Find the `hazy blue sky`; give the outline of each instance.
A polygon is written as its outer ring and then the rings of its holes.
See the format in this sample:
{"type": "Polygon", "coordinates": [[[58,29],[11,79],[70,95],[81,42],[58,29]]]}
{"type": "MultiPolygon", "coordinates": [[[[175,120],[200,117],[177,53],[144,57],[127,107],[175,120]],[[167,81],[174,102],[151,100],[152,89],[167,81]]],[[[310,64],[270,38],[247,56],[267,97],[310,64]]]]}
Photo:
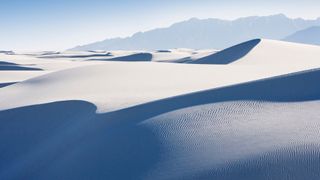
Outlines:
{"type": "Polygon", "coordinates": [[[235,0],[0,0],[0,17],[1,21],[0,32],[0,49],[25,50],[60,50],[77,45],[119,36],[122,37],[128,36],[138,31],[143,31],[158,27],[165,27],[175,22],[185,20],[192,17],[205,18],[211,18],[234,19],[240,17],[252,15],[267,15],[283,13],[290,17],[301,17],[309,19],[314,19],[319,16],[320,0],[235,0]]]}

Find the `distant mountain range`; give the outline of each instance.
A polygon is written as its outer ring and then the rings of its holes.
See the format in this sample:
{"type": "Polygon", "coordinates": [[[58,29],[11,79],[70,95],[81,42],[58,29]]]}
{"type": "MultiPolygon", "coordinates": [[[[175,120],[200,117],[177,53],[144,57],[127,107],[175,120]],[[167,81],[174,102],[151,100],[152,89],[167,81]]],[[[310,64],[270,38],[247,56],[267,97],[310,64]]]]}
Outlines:
{"type": "Polygon", "coordinates": [[[182,48],[203,49],[207,48],[222,49],[230,46],[250,39],[261,38],[280,40],[285,38],[291,40],[290,35],[302,30],[315,26],[320,26],[320,18],[313,20],[305,20],[300,18],[294,19],[289,18],[282,14],[267,16],[254,16],[236,19],[237,20],[206,19],[202,19],[192,18],[192,19],[174,24],[169,27],[156,29],[150,31],[137,33],[130,37],[124,38],[120,38],[108,39],[90,44],[72,48],[72,50],[134,50],[139,49],[152,50],[163,49],[182,48]]]}
{"type": "Polygon", "coordinates": [[[284,39],[286,41],[294,42],[307,44],[320,45],[320,26],[315,26],[297,32],[289,36],[284,39]]]}

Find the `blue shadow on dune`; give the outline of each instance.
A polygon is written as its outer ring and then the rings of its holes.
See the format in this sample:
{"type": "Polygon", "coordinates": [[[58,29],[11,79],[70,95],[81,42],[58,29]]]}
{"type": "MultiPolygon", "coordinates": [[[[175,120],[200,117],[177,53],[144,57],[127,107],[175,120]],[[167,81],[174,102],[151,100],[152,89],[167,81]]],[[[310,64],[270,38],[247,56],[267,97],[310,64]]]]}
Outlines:
{"type": "Polygon", "coordinates": [[[158,50],[155,52],[162,53],[171,53],[171,51],[169,50],[158,50]]]}
{"type": "Polygon", "coordinates": [[[0,112],[0,179],[93,179],[131,179],[143,176],[145,172],[155,164],[159,154],[159,150],[157,140],[152,133],[142,127],[138,126],[136,121],[123,121],[112,116],[95,114],[96,108],[93,104],[82,101],[64,101],[26,107],[9,110],[0,112]]]}
{"type": "Polygon", "coordinates": [[[138,54],[134,54],[125,56],[118,57],[107,59],[89,59],[92,60],[109,61],[151,61],[153,56],[152,55],[151,53],[136,53],[138,54]]]}
{"type": "Polygon", "coordinates": [[[26,67],[20,66],[1,66],[0,64],[0,71],[39,71],[43,70],[39,68],[26,67]]]}
{"type": "Polygon", "coordinates": [[[97,54],[81,55],[56,55],[61,53],[49,54],[41,54],[43,55],[38,58],[51,58],[49,59],[54,58],[73,58],[71,59],[76,58],[86,58],[101,57],[109,57],[113,56],[112,54],[108,52],[109,53],[97,54]],[[49,55],[47,56],[42,56],[44,55],[49,55]]]}
{"type": "Polygon", "coordinates": [[[194,64],[229,64],[238,60],[246,55],[255,47],[261,42],[261,39],[253,39],[255,40],[248,41],[231,47],[213,54],[199,59],[194,61],[190,61],[189,63],[194,64]]]}
{"type": "MultiPolygon", "coordinates": [[[[203,91],[160,100],[112,112],[101,114],[95,114],[96,108],[93,104],[82,101],[68,101],[23,107],[0,112],[0,179],[92,179],[142,179],[146,176],[150,169],[154,168],[161,157],[161,142],[153,132],[140,124],[147,119],[168,112],[187,107],[219,102],[243,100],[249,100],[283,102],[294,102],[320,99],[320,87],[318,83],[320,79],[320,70],[313,70],[247,83],[221,88],[203,91]]],[[[206,176],[204,171],[204,177],[215,177],[213,176],[206,176]]]]}
{"type": "Polygon", "coordinates": [[[5,65],[19,65],[14,63],[4,61],[0,61],[0,66],[5,65]]]}
{"type": "Polygon", "coordinates": [[[251,157],[247,159],[241,160],[228,164],[228,163],[223,167],[216,169],[212,169],[202,172],[198,175],[191,177],[187,177],[183,179],[189,180],[196,179],[204,179],[231,180],[235,179],[240,180],[267,180],[274,179],[285,180],[283,179],[292,180],[300,180],[309,179],[315,180],[319,179],[320,175],[320,166],[319,159],[320,157],[319,144],[311,144],[309,145],[302,145],[294,146],[289,148],[277,149],[273,151],[260,155],[251,157]]]}
{"type": "Polygon", "coordinates": [[[12,55],[16,54],[12,51],[6,51],[0,50],[0,54],[12,55]]]}
{"type": "Polygon", "coordinates": [[[38,71],[43,70],[39,68],[27,67],[17,64],[4,61],[0,61],[0,71],[38,71]]]}
{"type": "Polygon", "coordinates": [[[314,100],[320,99],[320,85],[315,82],[320,82],[320,70],[310,70],[312,71],[307,71],[256,81],[220,88],[193,93],[174,97],[148,103],[124,109],[108,113],[120,119],[127,117],[128,114],[135,114],[136,117],[140,119],[147,119],[164,113],[183,108],[204,104],[229,101],[246,100],[281,102],[294,102],[314,100]]]}
{"type": "Polygon", "coordinates": [[[2,88],[16,83],[18,82],[9,82],[7,83],[0,83],[0,88],[2,88]]]}

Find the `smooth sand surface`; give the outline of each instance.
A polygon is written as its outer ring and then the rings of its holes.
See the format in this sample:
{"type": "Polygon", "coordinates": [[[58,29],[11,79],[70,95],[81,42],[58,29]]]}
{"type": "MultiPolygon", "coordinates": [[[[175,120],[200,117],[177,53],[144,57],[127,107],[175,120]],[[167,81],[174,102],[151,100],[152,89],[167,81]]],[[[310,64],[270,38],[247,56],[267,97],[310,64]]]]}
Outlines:
{"type": "Polygon", "coordinates": [[[180,49],[162,50],[149,52],[139,51],[122,51],[58,52],[17,53],[13,55],[0,54],[0,95],[0,179],[170,179],[320,179],[319,151],[320,115],[318,110],[320,106],[320,47],[262,39],[248,41],[222,51],[180,49]]]}

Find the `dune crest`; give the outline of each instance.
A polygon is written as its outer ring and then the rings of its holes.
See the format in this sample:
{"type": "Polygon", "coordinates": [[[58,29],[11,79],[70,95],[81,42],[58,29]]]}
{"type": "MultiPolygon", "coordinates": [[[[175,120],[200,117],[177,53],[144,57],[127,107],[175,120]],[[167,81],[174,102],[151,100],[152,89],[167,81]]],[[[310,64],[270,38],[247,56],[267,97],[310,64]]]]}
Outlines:
{"type": "Polygon", "coordinates": [[[300,170],[289,175],[294,178],[296,174],[311,178],[318,176],[320,165],[315,159],[319,157],[317,133],[320,126],[318,109],[320,105],[320,91],[318,85],[320,70],[310,71],[227,87],[188,94],[144,104],[113,112],[97,114],[95,105],[82,101],[74,101],[56,102],[12,109],[0,112],[1,130],[2,154],[0,177],[4,179],[18,178],[39,179],[53,179],[58,175],[70,179],[89,178],[94,174],[94,178],[126,179],[130,178],[153,179],[179,179],[210,178],[223,179],[243,177],[251,179],[285,176],[291,169],[300,170]],[[13,133],[10,129],[15,129],[17,133],[13,133]],[[276,167],[267,166],[271,163],[276,167]],[[121,172],[126,168],[126,173],[121,172]],[[264,168],[262,173],[260,168],[264,168]]]}
{"type": "Polygon", "coordinates": [[[221,51],[209,56],[201,58],[191,62],[189,63],[198,64],[229,64],[242,58],[252,51],[252,49],[256,47],[261,41],[261,39],[254,39],[231,47],[221,51]]]}
{"type": "Polygon", "coordinates": [[[244,179],[248,180],[265,179],[318,179],[320,175],[319,151],[320,107],[320,47],[262,39],[253,39],[218,52],[211,50],[173,49],[148,52],[142,51],[121,51],[49,52],[1,54],[0,66],[17,68],[28,67],[41,69],[41,71],[22,69],[0,69],[0,180],[23,179],[142,179],[146,180],[163,179],[244,179]]]}
{"type": "Polygon", "coordinates": [[[317,65],[319,62],[318,58],[320,55],[320,46],[316,46],[301,44],[280,41],[263,39],[255,39],[231,47],[208,56],[188,62],[194,64],[218,64],[249,65],[264,65],[268,66],[272,65],[277,66],[310,66],[317,65]]]}

